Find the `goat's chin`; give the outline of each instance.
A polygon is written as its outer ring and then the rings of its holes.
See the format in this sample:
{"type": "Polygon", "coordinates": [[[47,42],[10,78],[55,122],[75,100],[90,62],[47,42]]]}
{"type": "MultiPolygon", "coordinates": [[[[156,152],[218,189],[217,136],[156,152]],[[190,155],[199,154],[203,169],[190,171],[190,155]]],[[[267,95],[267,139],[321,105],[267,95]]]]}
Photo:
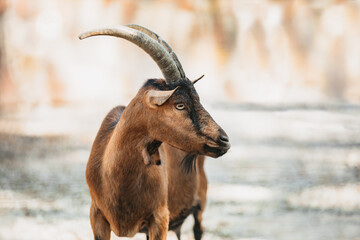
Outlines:
{"type": "Polygon", "coordinates": [[[204,148],[204,152],[203,154],[210,157],[217,158],[223,155],[229,150],[230,146],[221,146],[213,147],[206,144],[204,144],[203,150],[204,148]]]}

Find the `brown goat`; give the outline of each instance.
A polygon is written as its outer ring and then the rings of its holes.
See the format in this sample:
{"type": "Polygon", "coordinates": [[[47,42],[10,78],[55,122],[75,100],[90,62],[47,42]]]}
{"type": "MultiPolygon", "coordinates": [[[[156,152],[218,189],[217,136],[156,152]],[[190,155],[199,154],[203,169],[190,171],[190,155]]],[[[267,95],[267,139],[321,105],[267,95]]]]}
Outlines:
{"type": "MultiPolygon", "coordinates": [[[[109,35],[124,38],[136,44],[148,53],[160,67],[165,79],[151,79],[146,82],[126,108],[119,106],[113,109],[104,119],[92,147],[86,170],[86,178],[92,200],[90,211],[90,219],[95,239],[109,240],[111,230],[118,236],[130,237],[143,230],[147,231],[149,239],[166,239],[170,219],[174,219],[184,213],[176,213],[181,209],[189,208],[178,207],[177,203],[168,200],[169,194],[173,194],[179,186],[171,185],[175,178],[175,172],[171,168],[182,168],[178,165],[172,165],[172,154],[179,149],[185,152],[185,157],[179,155],[187,169],[191,169],[198,154],[214,157],[218,157],[226,153],[230,146],[227,135],[215,122],[201,104],[192,82],[187,79],[178,60],[170,47],[155,34],[149,30],[136,25],[109,29],[105,29],[89,32],[80,36],[81,39],[96,35],[109,35]]],[[[183,173],[176,178],[192,177],[183,173]]],[[[194,198],[191,203],[185,206],[193,206],[194,198]]]]}

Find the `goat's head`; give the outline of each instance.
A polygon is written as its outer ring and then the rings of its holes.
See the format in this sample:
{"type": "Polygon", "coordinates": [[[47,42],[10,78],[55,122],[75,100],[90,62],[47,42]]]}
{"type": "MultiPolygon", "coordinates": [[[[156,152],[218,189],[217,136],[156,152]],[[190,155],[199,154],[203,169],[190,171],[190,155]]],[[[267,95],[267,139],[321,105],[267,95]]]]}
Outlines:
{"type": "Polygon", "coordinates": [[[186,77],[183,69],[177,57],[168,44],[153,32],[143,27],[136,25],[126,25],[128,26],[106,29],[102,29],[85,33],[80,36],[81,39],[97,35],[107,35],[119,37],[129,40],[143,49],[152,57],[159,67],[163,74],[165,79],[151,79],[147,81],[130,104],[138,104],[140,100],[144,107],[142,111],[147,120],[147,130],[150,137],[161,142],[165,142],[184,151],[194,154],[202,154],[214,157],[219,157],[228,151],[230,145],[228,137],[222,128],[214,121],[210,115],[201,104],[199,97],[194,87],[196,80],[192,82],[186,77]]]}

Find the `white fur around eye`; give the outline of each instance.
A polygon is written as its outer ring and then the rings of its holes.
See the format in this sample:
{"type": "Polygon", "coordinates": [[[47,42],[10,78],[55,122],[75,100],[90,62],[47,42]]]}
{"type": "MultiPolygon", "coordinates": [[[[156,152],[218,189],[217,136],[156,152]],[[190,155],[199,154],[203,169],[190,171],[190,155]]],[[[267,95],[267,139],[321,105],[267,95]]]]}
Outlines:
{"type": "Polygon", "coordinates": [[[175,108],[178,110],[184,110],[185,109],[185,105],[182,103],[178,103],[180,104],[176,104],[175,108]]]}

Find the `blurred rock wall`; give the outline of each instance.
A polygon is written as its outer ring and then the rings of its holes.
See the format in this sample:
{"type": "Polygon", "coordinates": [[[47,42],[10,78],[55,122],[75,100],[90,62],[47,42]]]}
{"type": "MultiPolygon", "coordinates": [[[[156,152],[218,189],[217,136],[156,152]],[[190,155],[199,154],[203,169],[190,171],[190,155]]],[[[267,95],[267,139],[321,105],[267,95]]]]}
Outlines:
{"type": "Polygon", "coordinates": [[[141,50],[129,43],[118,39],[99,37],[81,41],[76,37],[84,31],[99,27],[136,23],[147,27],[158,33],[174,48],[190,80],[205,73],[205,78],[196,85],[202,97],[211,101],[248,102],[273,104],[308,103],[360,102],[360,1],[296,0],[292,1],[248,0],[176,0],[126,0],[122,1],[110,0],[31,0],[0,0],[0,105],[4,108],[30,108],[41,105],[57,106],[67,104],[100,104],[104,102],[126,103],[147,78],[161,77],[161,73],[151,59],[141,50]]]}

